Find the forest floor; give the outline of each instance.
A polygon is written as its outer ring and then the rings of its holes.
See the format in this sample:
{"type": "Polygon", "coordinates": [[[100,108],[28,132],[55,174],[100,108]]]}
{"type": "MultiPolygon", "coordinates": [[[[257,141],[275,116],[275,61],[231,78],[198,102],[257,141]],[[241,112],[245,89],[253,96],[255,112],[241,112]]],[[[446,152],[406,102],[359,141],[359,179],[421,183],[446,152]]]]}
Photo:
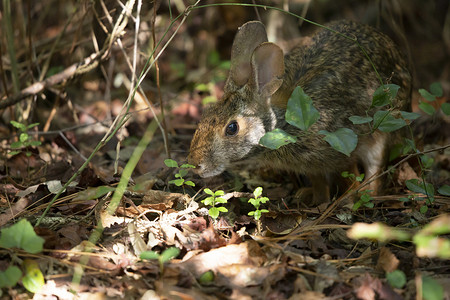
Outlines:
{"type": "MultiPolygon", "coordinates": [[[[450,197],[450,118],[442,112],[449,102],[450,82],[450,35],[444,24],[450,24],[450,6],[438,0],[424,6],[421,1],[412,1],[398,8],[389,5],[380,13],[374,1],[359,1],[354,5],[340,1],[319,1],[310,7],[306,17],[321,23],[340,18],[355,19],[375,26],[381,15],[383,30],[397,38],[410,57],[414,78],[413,111],[423,115],[412,124],[417,152],[404,154],[390,162],[392,169],[384,179],[385,195],[366,198],[356,193],[357,183],[328,202],[311,208],[301,200],[298,192],[309,181],[301,176],[248,166],[233,169],[211,179],[202,179],[181,166],[186,160],[191,140],[204,105],[220,98],[227,74],[230,47],[237,27],[256,17],[254,8],[232,6],[187,10],[182,1],[175,1],[171,12],[164,0],[159,6],[154,19],[152,3],[143,4],[140,20],[129,18],[123,28],[116,24],[123,7],[108,3],[109,15],[102,10],[102,6],[46,0],[28,10],[14,2],[11,22],[3,13],[1,21],[12,24],[16,40],[1,39],[2,92],[0,96],[0,299],[256,299],[450,299],[450,197]],[[141,84],[128,108],[124,104],[136,83],[130,73],[143,69],[153,49],[152,34],[167,44],[158,61],[158,76],[154,65],[141,84]],[[210,196],[206,190],[223,191],[225,211],[214,219],[210,208],[201,201],[210,196]],[[94,9],[109,32],[117,25],[119,33],[104,52],[93,47],[92,36],[100,46],[106,40],[93,14],[94,9]],[[248,213],[256,209],[249,202],[258,186],[269,200],[262,207],[268,211],[257,220],[248,213]],[[426,88],[438,81],[443,91],[431,104],[435,109],[429,115],[420,90],[426,88]],[[37,252],[28,248],[40,244],[26,227],[4,231],[23,219],[27,220],[44,244],[37,252]],[[23,274],[14,285],[8,286],[6,269],[16,265],[23,274]],[[164,111],[167,137],[162,134],[153,118],[164,111]],[[168,152],[179,167],[167,167],[168,152]],[[137,41],[137,67],[131,65],[137,41]],[[27,280],[38,286],[35,293],[30,292],[27,280]],[[140,24],[140,35],[134,36],[135,24],[140,24]],[[8,247],[7,234],[17,240],[8,247]],[[17,66],[11,63],[11,53],[15,53],[17,66]],[[187,17],[170,23],[177,14],[187,17]],[[184,184],[178,186],[174,180],[185,179],[184,184]],[[149,142],[144,148],[140,145],[146,138],[149,142]],[[404,27],[393,26],[399,19],[404,27]],[[80,61],[88,67],[81,71],[80,61]],[[126,117],[123,124],[113,123],[126,117]],[[92,61],[100,63],[91,69],[92,61]],[[419,184],[424,178],[429,185],[419,184]],[[11,43],[16,51],[9,52],[11,43]],[[357,201],[362,205],[354,210],[357,201]]],[[[313,25],[305,24],[306,35],[313,29],[313,25]]]]}

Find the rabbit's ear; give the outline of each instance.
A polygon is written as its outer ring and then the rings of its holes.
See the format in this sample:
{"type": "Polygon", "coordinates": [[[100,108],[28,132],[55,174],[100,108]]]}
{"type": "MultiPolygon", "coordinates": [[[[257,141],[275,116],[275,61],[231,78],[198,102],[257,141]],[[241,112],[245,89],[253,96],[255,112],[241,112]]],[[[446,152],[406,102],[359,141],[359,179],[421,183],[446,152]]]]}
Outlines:
{"type": "Polygon", "coordinates": [[[231,63],[229,77],[227,83],[226,88],[240,87],[247,83],[250,78],[252,72],[250,63],[252,55],[256,47],[265,42],[267,42],[267,34],[264,25],[258,21],[252,21],[246,23],[240,27],[234,39],[231,54],[231,63]]]}
{"type": "Polygon", "coordinates": [[[253,53],[251,61],[252,71],[252,84],[255,85],[258,92],[261,96],[267,97],[272,95],[279,89],[282,84],[282,80],[285,70],[283,52],[280,47],[275,44],[266,42],[258,46],[253,53]]]}

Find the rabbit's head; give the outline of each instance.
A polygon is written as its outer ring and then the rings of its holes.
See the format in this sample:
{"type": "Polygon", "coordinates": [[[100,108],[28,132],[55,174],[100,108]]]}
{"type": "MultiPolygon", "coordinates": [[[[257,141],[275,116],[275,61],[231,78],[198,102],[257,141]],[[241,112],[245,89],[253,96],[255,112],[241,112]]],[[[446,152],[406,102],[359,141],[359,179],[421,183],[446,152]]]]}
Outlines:
{"type": "Polygon", "coordinates": [[[251,157],[257,150],[260,138],[268,131],[274,129],[277,121],[271,103],[271,98],[280,88],[283,82],[284,68],[283,52],[277,45],[267,42],[267,36],[264,26],[259,22],[248,22],[241,27],[235,37],[232,48],[230,72],[224,90],[224,96],[215,104],[206,109],[192,140],[188,161],[197,167],[196,172],[203,177],[210,177],[222,173],[231,163],[251,157]]]}

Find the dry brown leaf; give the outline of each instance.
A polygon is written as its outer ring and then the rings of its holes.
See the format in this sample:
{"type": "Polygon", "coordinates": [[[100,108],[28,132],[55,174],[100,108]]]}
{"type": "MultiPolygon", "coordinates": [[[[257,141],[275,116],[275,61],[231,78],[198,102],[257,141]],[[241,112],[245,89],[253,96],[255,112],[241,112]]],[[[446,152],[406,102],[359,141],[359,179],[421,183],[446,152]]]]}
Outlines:
{"type": "Polygon", "coordinates": [[[184,262],[180,263],[181,266],[186,268],[197,277],[209,270],[211,270],[216,273],[222,268],[226,266],[243,264],[256,266],[260,265],[267,259],[257,243],[253,241],[248,241],[240,244],[234,244],[211,250],[208,252],[197,255],[184,262]]]}
{"type": "Polygon", "coordinates": [[[381,247],[376,267],[377,270],[381,270],[387,272],[392,272],[398,268],[399,262],[399,261],[395,255],[388,248],[384,247],[382,249],[381,247]]]}

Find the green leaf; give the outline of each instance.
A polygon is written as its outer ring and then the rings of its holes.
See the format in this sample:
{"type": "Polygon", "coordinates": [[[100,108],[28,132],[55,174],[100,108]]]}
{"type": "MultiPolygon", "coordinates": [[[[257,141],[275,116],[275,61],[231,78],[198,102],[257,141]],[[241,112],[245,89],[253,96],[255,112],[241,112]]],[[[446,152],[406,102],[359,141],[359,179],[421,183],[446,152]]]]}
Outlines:
{"type": "Polygon", "coordinates": [[[184,182],[184,179],[177,179],[169,181],[169,183],[174,184],[177,186],[182,186],[184,182]]]}
{"type": "Polygon", "coordinates": [[[412,180],[407,180],[406,183],[407,188],[413,192],[418,193],[425,194],[423,195],[428,195],[431,201],[435,200],[434,199],[434,187],[433,185],[429,183],[425,183],[425,184],[417,179],[410,179],[412,180]]]}
{"type": "Polygon", "coordinates": [[[15,287],[18,282],[22,276],[22,273],[20,269],[16,266],[12,266],[10,265],[6,270],[2,272],[0,270],[0,289],[5,287],[10,288],[15,287]]]}
{"type": "Polygon", "coordinates": [[[163,251],[160,257],[160,261],[163,263],[164,263],[171,260],[171,259],[175,258],[179,255],[180,251],[180,249],[176,247],[172,247],[163,251]]]}
{"type": "Polygon", "coordinates": [[[226,193],[222,190],[217,190],[214,194],[214,196],[222,196],[226,193]]]}
{"type": "Polygon", "coordinates": [[[260,201],[257,199],[252,198],[247,201],[252,204],[255,208],[258,208],[260,205],[260,201]]]}
{"type": "Polygon", "coordinates": [[[27,129],[25,125],[15,121],[10,121],[11,124],[15,127],[22,131],[26,131],[27,129]]]}
{"type": "Polygon", "coordinates": [[[187,176],[188,170],[186,169],[179,169],[178,175],[179,173],[180,177],[184,177],[186,174],[187,176]]]}
{"type": "Polygon", "coordinates": [[[165,159],[164,162],[167,167],[173,167],[177,168],[178,167],[178,163],[174,160],[170,159],[165,159]]]}
{"type": "Polygon", "coordinates": [[[185,181],[184,184],[190,186],[195,187],[195,183],[191,181],[187,180],[189,181],[185,181]]]}
{"type": "Polygon", "coordinates": [[[438,97],[442,97],[443,95],[443,90],[442,86],[440,82],[435,82],[430,85],[430,92],[434,95],[438,97]]]}
{"type": "Polygon", "coordinates": [[[259,220],[261,216],[261,211],[260,210],[256,210],[254,213],[254,218],[255,220],[259,220]]]}
{"type": "Polygon", "coordinates": [[[211,189],[207,188],[205,188],[204,191],[205,193],[210,195],[214,196],[214,194],[211,189]]]}
{"type": "Polygon", "coordinates": [[[27,126],[26,125],[26,130],[28,130],[34,127],[39,125],[38,121],[37,123],[33,123],[27,126]]]}
{"type": "Polygon", "coordinates": [[[421,101],[420,100],[419,107],[420,109],[429,115],[433,115],[435,113],[435,109],[431,104],[421,101]]]}
{"type": "Polygon", "coordinates": [[[371,122],[373,119],[372,117],[352,116],[348,118],[352,123],[357,125],[359,124],[363,124],[371,122]]]}
{"type": "Polygon", "coordinates": [[[422,97],[426,99],[426,100],[431,102],[436,100],[436,96],[427,91],[428,90],[423,89],[419,89],[419,93],[423,96],[422,97]]]}
{"type": "Polygon", "coordinates": [[[29,139],[29,135],[26,133],[21,133],[19,137],[20,142],[24,143],[29,139]]]}
{"type": "Polygon", "coordinates": [[[223,198],[219,197],[217,197],[216,199],[215,197],[215,202],[218,203],[227,203],[227,200],[223,198]]]}
{"type": "Polygon", "coordinates": [[[312,99],[304,92],[302,88],[298,86],[295,89],[288,100],[287,109],[285,114],[285,118],[288,123],[294,126],[303,130],[306,130],[320,118],[320,113],[313,105],[312,99]]]}
{"type": "Polygon", "coordinates": [[[280,147],[291,143],[295,143],[297,141],[296,137],[293,136],[278,128],[276,128],[276,129],[270,132],[268,132],[260,139],[259,143],[264,146],[270,149],[274,150],[280,148],[280,147]]]}
{"type": "Polygon", "coordinates": [[[397,119],[392,116],[389,111],[377,111],[374,116],[374,128],[384,132],[391,132],[399,129],[405,126],[406,126],[406,122],[402,119],[397,119]]]}
{"type": "Polygon", "coordinates": [[[431,168],[434,161],[435,160],[431,157],[425,154],[420,156],[420,159],[422,163],[422,165],[424,169],[428,169],[431,168]]]}
{"type": "Polygon", "coordinates": [[[218,208],[217,207],[213,207],[209,209],[209,214],[213,219],[217,219],[218,215],[219,217],[219,213],[220,213],[218,208]]]}
{"type": "Polygon", "coordinates": [[[356,148],[358,142],[358,138],[356,134],[350,129],[346,128],[340,128],[334,132],[330,132],[323,130],[319,131],[319,133],[325,135],[324,140],[330,144],[334,149],[350,157],[350,153],[356,148]]]}
{"type": "Polygon", "coordinates": [[[396,96],[400,87],[398,85],[392,84],[385,84],[387,85],[382,85],[374,92],[372,102],[372,107],[381,107],[390,104],[392,101],[396,96]]]}
{"type": "Polygon", "coordinates": [[[208,197],[201,201],[203,203],[208,206],[211,205],[213,205],[215,201],[214,202],[214,197],[212,196],[210,197],[208,197]]]}
{"type": "Polygon", "coordinates": [[[257,187],[254,191],[253,193],[255,197],[256,198],[257,198],[262,195],[263,188],[261,187],[257,187]]]}
{"type": "Polygon", "coordinates": [[[39,141],[31,141],[30,144],[32,146],[37,147],[35,146],[40,146],[42,143],[39,141]]]}
{"type": "Polygon", "coordinates": [[[261,203],[265,203],[270,200],[269,199],[268,197],[260,197],[259,199],[261,203]]]}
{"type": "Polygon", "coordinates": [[[29,259],[25,259],[23,264],[25,268],[25,273],[23,278],[22,279],[22,283],[27,290],[33,293],[36,293],[40,291],[45,284],[44,276],[39,268],[38,264],[36,261],[29,259]]]}
{"type": "Polygon", "coordinates": [[[160,254],[154,251],[145,251],[140,254],[140,259],[145,259],[150,260],[159,259],[160,255],[160,254]]]}
{"type": "Polygon", "coordinates": [[[21,147],[23,147],[23,143],[19,141],[11,143],[10,147],[13,149],[23,148],[21,147]]]}
{"type": "Polygon", "coordinates": [[[27,252],[32,254],[41,252],[43,248],[44,239],[38,236],[31,225],[26,219],[23,219],[8,228],[1,229],[0,246],[6,248],[21,248],[27,252]]]}
{"type": "Polygon", "coordinates": [[[224,207],[220,206],[221,207],[217,207],[218,211],[223,212],[228,212],[228,209],[224,207]]]}
{"type": "Polygon", "coordinates": [[[97,187],[90,187],[85,190],[78,193],[74,199],[74,201],[77,200],[85,200],[85,201],[97,199],[105,195],[110,192],[114,191],[115,189],[114,187],[104,186],[101,186],[97,187]]]}
{"type": "Polygon", "coordinates": [[[388,282],[392,287],[400,289],[406,284],[406,276],[404,272],[400,270],[394,270],[396,271],[386,273],[386,278],[388,282]]]}
{"type": "Polygon", "coordinates": [[[402,117],[407,120],[414,120],[420,117],[421,115],[421,114],[413,112],[400,111],[402,117]]]}
{"type": "Polygon", "coordinates": [[[450,103],[444,103],[441,105],[441,109],[444,113],[444,114],[448,116],[449,114],[450,116],[450,103]]]}
{"type": "Polygon", "coordinates": [[[449,196],[450,196],[450,186],[448,185],[444,185],[442,186],[438,189],[438,193],[442,195],[449,196]]]}
{"type": "Polygon", "coordinates": [[[437,281],[430,277],[426,276],[422,276],[422,294],[425,300],[440,300],[444,299],[444,290],[443,288],[437,281]]]}
{"type": "Polygon", "coordinates": [[[428,210],[428,206],[426,205],[422,205],[424,206],[421,206],[419,210],[421,214],[425,214],[428,210]]]}
{"type": "Polygon", "coordinates": [[[207,271],[200,275],[199,280],[200,284],[205,284],[213,282],[215,278],[214,272],[210,270],[211,271],[207,271]]]}
{"type": "Polygon", "coordinates": [[[180,167],[180,168],[187,169],[191,168],[195,168],[195,166],[190,164],[182,164],[180,167]]]}

